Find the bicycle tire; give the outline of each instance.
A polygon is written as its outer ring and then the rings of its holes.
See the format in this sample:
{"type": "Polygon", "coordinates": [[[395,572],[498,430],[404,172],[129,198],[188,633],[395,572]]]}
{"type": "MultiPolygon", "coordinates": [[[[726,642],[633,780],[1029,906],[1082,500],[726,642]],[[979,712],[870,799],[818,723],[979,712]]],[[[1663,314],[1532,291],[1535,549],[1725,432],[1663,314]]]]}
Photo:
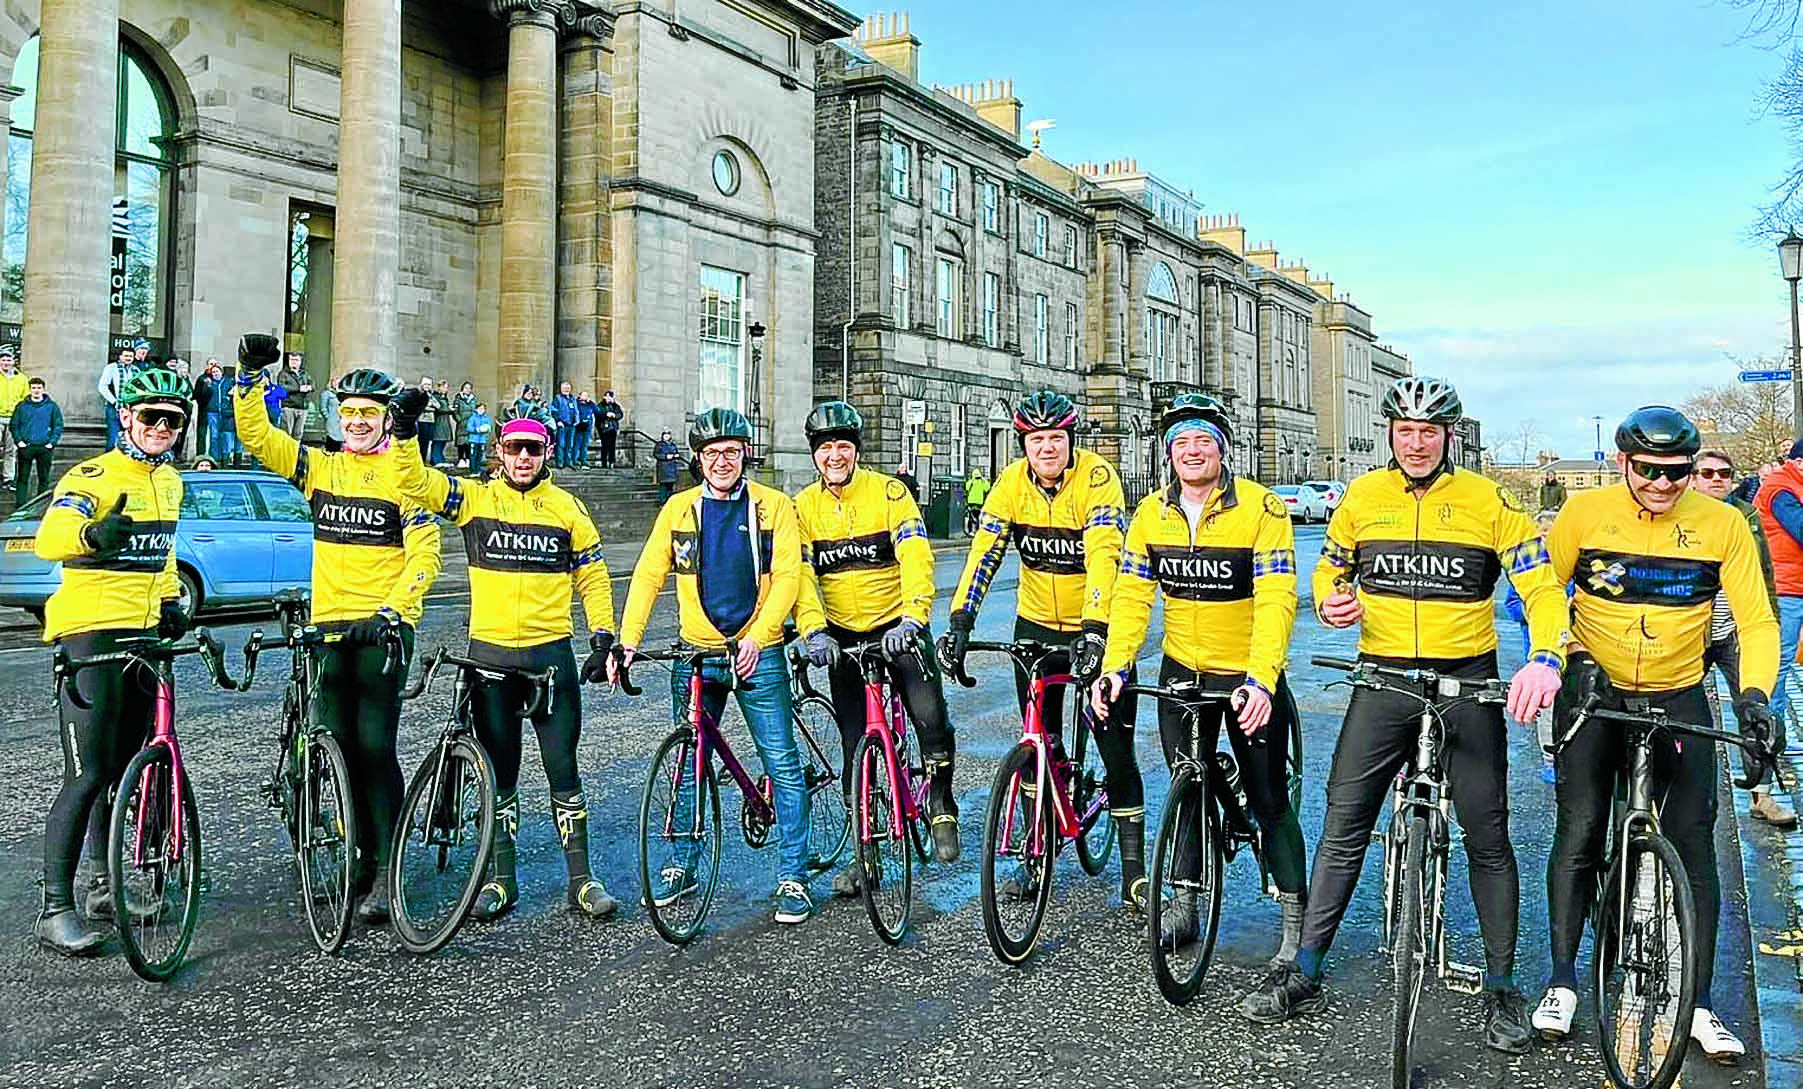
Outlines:
{"type": "Polygon", "coordinates": [[[1666,1089],[1678,1078],[1690,1040],[1690,1023],[1695,1007],[1697,940],[1696,906],[1686,873],[1675,847],[1660,834],[1642,833],[1634,836],[1612,866],[1603,897],[1597,905],[1593,978],[1599,1045],[1610,1080],[1622,1089],[1666,1089]],[[1636,980],[1656,993],[1642,995],[1672,1011],[1671,1024],[1618,1021],[1626,996],[1618,991],[1636,980]],[[1635,875],[1634,888],[1641,889],[1641,864],[1650,864],[1651,901],[1644,904],[1638,891],[1628,897],[1625,924],[1616,909],[1626,875],[1635,875]],[[1634,1027],[1630,1068],[1623,1060],[1624,1030],[1634,1027]],[[1676,936],[1677,949],[1667,948],[1663,939],[1676,936]],[[1674,966],[1678,975],[1676,989],[1669,985],[1674,966]],[[1640,1060],[1654,1058],[1649,1067],[1640,1060]],[[1662,1043],[1664,1055],[1655,1054],[1662,1043]]]}
{"type": "Polygon", "coordinates": [[[908,835],[920,864],[924,866],[935,858],[929,835],[929,818],[925,806],[927,783],[924,762],[917,750],[913,731],[904,727],[896,736],[895,745],[897,759],[901,765],[910,769],[916,783],[921,784],[922,794],[918,799],[920,810],[919,817],[908,822],[908,835]]]}
{"type": "Polygon", "coordinates": [[[115,919],[127,961],[137,975],[150,982],[168,982],[179,969],[192,942],[198,924],[202,863],[199,817],[191,785],[184,777],[179,798],[174,796],[174,761],[168,746],[154,743],[135,754],[122,776],[111,810],[106,860],[115,919]],[[182,852],[172,863],[173,831],[180,823],[182,852]]]}
{"type": "Polygon", "coordinates": [[[663,832],[667,824],[673,830],[679,818],[680,792],[694,790],[685,773],[693,758],[693,730],[680,726],[665,738],[654,755],[641,796],[639,823],[639,872],[648,919],[661,939],[676,945],[687,944],[697,936],[705,921],[718,884],[721,847],[720,800],[717,776],[711,761],[705,766],[699,796],[701,805],[699,837],[705,840],[690,866],[700,863],[705,855],[705,870],[694,876],[694,891],[660,906],[652,894],[652,855],[657,854],[659,874],[678,861],[681,848],[668,846],[691,836],[663,832]],[[677,909],[685,906],[693,910],[689,914],[677,909]]]}
{"type": "Polygon", "coordinates": [[[1046,916],[1059,840],[1049,775],[1042,777],[1036,747],[1024,741],[1012,748],[998,766],[985,817],[980,894],[984,930],[993,951],[1004,963],[1019,964],[1026,960],[1036,943],[1046,916]],[[1009,906],[1024,905],[1026,913],[1017,928],[1010,932],[1010,920],[1004,920],[1001,885],[1006,881],[997,875],[997,865],[1011,865],[1018,858],[1029,886],[1021,898],[1009,901],[1009,906]]]}
{"type": "MultiPolygon", "coordinates": [[[[829,761],[817,755],[815,747],[803,742],[798,746],[802,754],[804,778],[810,796],[809,819],[809,865],[816,873],[833,869],[842,855],[851,832],[851,812],[846,800],[848,791],[829,761]]],[[[794,711],[798,727],[816,739],[837,736],[836,719],[830,702],[820,697],[806,697],[796,703],[794,711]]]]}
{"type": "Polygon", "coordinates": [[[482,884],[492,849],[496,794],[492,764],[472,737],[456,736],[446,745],[434,748],[416,771],[406,793],[394,836],[389,873],[392,923],[398,939],[409,952],[423,955],[437,952],[450,942],[467,918],[482,884]],[[434,897],[425,886],[447,872],[454,875],[434,897]],[[411,865],[416,859],[426,864],[420,871],[411,865]]]}
{"type": "Polygon", "coordinates": [[[1167,1002],[1181,1006],[1191,1003],[1201,990],[1216,942],[1222,896],[1224,865],[1222,844],[1204,783],[1192,766],[1180,766],[1167,797],[1154,844],[1148,908],[1148,922],[1154,979],[1167,1002]],[[1180,891],[1192,891],[1196,894],[1197,939],[1184,948],[1193,949],[1193,963],[1179,956],[1180,949],[1166,949],[1160,941],[1166,915],[1180,891]],[[1198,870],[1192,879],[1180,874],[1184,834],[1194,837],[1198,870]]]}
{"type": "MultiPolygon", "coordinates": [[[[1090,716],[1081,712],[1082,701],[1073,696],[1070,702],[1078,709],[1073,712],[1071,726],[1074,746],[1070,792],[1073,806],[1080,819],[1093,800],[1107,791],[1106,768],[1100,764],[1099,740],[1093,736],[1095,725],[1090,716]]],[[[1099,876],[1107,866],[1116,839],[1116,826],[1108,809],[1104,805],[1089,827],[1077,837],[1076,846],[1080,866],[1088,876],[1099,876]]]]}
{"type": "Polygon", "coordinates": [[[319,949],[327,955],[338,953],[347,939],[355,902],[353,885],[356,851],[356,818],[347,767],[338,743],[327,731],[313,731],[307,742],[308,769],[303,781],[299,827],[307,831],[294,847],[300,880],[302,904],[311,935],[319,949]]]}
{"type": "Polygon", "coordinates": [[[891,763],[879,740],[866,735],[853,752],[858,832],[856,849],[862,853],[866,867],[859,884],[860,895],[877,935],[891,946],[899,943],[906,934],[911,914],[914,852],[911,842],[912,829],[893,826],[895,807],[903,808],[902,821],[909,826],[916,824],[905,813],[906,802],[899,797],[901,774],[891,763]],[[870,865],[874,860],[876,873],[871,874],[870,865]]]}
{"type": "Polygon", "coordinates": [[[1302,720],[1300,714],[1296,714],[1290,724],[1289,738],[1290,742],[1289,762],[1286,769],[1287,775],[1287,789],[1291,810],[1300,821],[1301,813],[1300,807],[1304,775],[1304,741],[1302,733],[1302,720]]]}
{"type": "Polygon", "coordinates": [[[1391,948],[1393,982],[1392,1065],[1392,1089],[1410,1089],[1413,1074],[1412,1051],[1413,1036],[1427,960],[1423,914],[1423,902],[1428,828],[1425,816],[1417,814],[1407,820],[1397,906],[1398,913],[1391,948]]]}

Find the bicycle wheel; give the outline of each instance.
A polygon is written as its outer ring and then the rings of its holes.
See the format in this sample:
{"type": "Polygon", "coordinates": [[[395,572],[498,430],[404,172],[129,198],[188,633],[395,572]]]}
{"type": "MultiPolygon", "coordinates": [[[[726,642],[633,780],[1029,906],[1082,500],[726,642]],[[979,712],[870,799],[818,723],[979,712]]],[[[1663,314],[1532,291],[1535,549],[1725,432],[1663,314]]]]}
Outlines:
{"type": "Polygon", "coordinates": [[[126,957],[135,974],[148,981],[165,982],[173,977],[184,959],[197,927],[201,886],[201,845],[198,812],[190,785],[185,778],[178,798],[175,788],[173,759],[167,745],[155,744],[140,751],[127,766],[111,809],[107,862],[114,913],[126,957]]]}
{"type": "Polygon", "coordinates": [[[1222,845],[1206,786],[1192,766],[1181,766],[1167,796],[1154,847],[1148,915],[1154,978],[1163,996],[1174,1005],[1186,1005],[1198,995],[1211,959],[1217,935],[1223,889],[1223,858],[1222,845]],[[1160,940],[1168,922],[1194,911],[1195,929],[1193,940],[1167,948],[1160,940]]]}
{"type": "Polygon", "coordinates": [[[1410,1089],[1412,1074],[1412,1040],[1428,952],[1423,917],[1423,902],[1428,830],[1425,817],[1417,814],[1407,820],[1401,870],[1398,874],[1397,912],[1391,948],[1394,999],[1392,1047],[1393,1089],[1410,1089]]]}
{"type": "Polygon", "coordinates": [[[1696,908],[1687,875],[1674,847],[1660,835],[1636,834],[1614,865],[1597,912],[1594,981],[1600,1046],[1611,1081],[1625,1089],[1665,1089],[1677,1079],[1689,1042],[1697,979],[1696,908]]]}
{"type": "MultiPolygon", "coordinates": [[[[810,796],[809,823],[809,866],[817,872],[828,871],[836,865],[849,838],[852,822],[846,800],[847,784],[840,782],[838,774],[828,758],[823,760],[815,746],[804,741],[800,744],[805,782],[810,796]]],[[[830,703],[823,698],[807,697],[796,704],[795,711],[798,727],[815,740],[837,736],[836,720],[830,703]]]]}
{"type": "Polygon", "coordinates": [[[390,867],[390,897],[394,929],[404,948],[416,954],[434,953],[450,941],[465,920],[481,886],[492,847],[496,794],[493,772],[485,753],[472,738],[459,736],[428,754],[408,786],[396,832],[390,867]]]}
{"type": "Polygon", "coordinates": [[[912,824],[905,816],[905,802],[898,794],[899,769],[892,766],[879,740],[866,736],[854,751],[855,806],[858,826],[857,847],[865,862],[865,874],[860,886],[861,897],[878,936],[891,945],[899,943],[907,930],[911,909],[913,851],[908,829],[896,826],[895,809],[903,809],[903,823],[912,824]]]}
{"type": "Polygon", "coordinates": [[[1300,818],[1300,802],[1302,797],[1304,757],[1301,715],[1297,714],[1292,718],[1289,736],[1290,744],[1289,761],[1287,767],[1287,789],[1292,812],[1300,818]]]}
{"type": "Polygon", "coordinates": [[[916,801],[920,808],[920,817],[907,822],[907,834],[920,864],[924,865],[933,860],[933,850],[929,835],[929,819],[925,807],[926,778],[923,761],[919,754],[912,729],[904,723],[895,734],[895,753],[898,766],[909,768],[921,792],[916,801]]]}
{"type": "MultiPolygon", "coordinates": [[[[1076,698],[1073,690],[1071,720],[1067,728],[1073,738],[1071,796],[1073,806],[1081,820],[1098,798],[1105,801],[1107,789],[1106,770],[1100,759],[1098,741],[1093,735],[1095,724],[1089,715],[1082,713],[1082,700],[1076,698]]],[[[1113,847],[1116,831],[1112,817],[1104,803],[1078,837],[1076,843],[1078,860],[1085,873],[1097,877],[1105,869],[1113,847]]]]}
{"type": "Polygon", "coordinates": [[[295,846],[300,879],[302,903],[313,939],[323,953],[336,954],[347,938],[354,902],[352,887],[356,850],[355,817],[348,773],[339,744],[324,730],[314,732],[307,740],[307,770],[301,795],[300,828],[304,830],[295,846]]]}
{"type": "Polygon", "coordinates": [[[639,824],[639,867],[647,915],[658,935],[671,944],[685,944],[699,934],[718,884],[721,841],[719,786],[711,762],[703,769],[703,781],[697,786],[694,773],[693,730],[679,726],[662,742],[653,759],[641,800],[639,824]]]}
{"type": "Polygon", "coordinates": [[[980,895],[985,933],[996,955],[1007,964],[1024,962],[1036,943],[1049,903],[1058,834],[1049,778],[1041,779],[1036,747],[1023,741],[1010,750],[998,768],[986,812],[980,895]]]}

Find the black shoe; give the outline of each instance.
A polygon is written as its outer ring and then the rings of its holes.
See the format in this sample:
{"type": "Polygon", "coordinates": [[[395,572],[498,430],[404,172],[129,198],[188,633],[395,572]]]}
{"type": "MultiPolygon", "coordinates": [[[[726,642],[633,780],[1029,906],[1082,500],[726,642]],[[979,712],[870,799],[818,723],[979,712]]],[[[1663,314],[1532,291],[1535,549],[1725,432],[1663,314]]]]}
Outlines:
{"type": "Polygon", "coordinates": [[[372,888],[359,902],[355,913],[357,921],[367,926],[380,926],[388,923],[391,918],[387,870],[383,869],[376,874],[372,888]]]}
{"type": "Polygon", "coordinates": [[[40,914],[34,926],[34,933],[41,946],[68,957],[82,957],[98,954],[103,944],[102,936],[90,928],[73,908],[69,907],[49,914],[40,914]]]}
{"type": "Polygon", "coordinates": [[[961,853],[958,818],[952,814],[940,814],[931,818],[930,832],[934,847],[934,854],[938,862],[947,864],[958,861],[961,853]]]}
{"type": "Polygon", "coordinates": [[[1490,1049],[1513,1055],[1525,1054],[1531,1049],[1534,1033],[1530,1025],[1530,1016],[1525,998],[1518,989],[1511,987],[1501,990],[1486,990],[1483,997],[1486,1011],[1485,1042],[1490,1049]]]}
{"type": "Polygon", "coordinates": [[[1284,962],[1273,966],[1259,988],[1247,994],[1240,1004],[1240,1011],[1247,1019],[1260,1024],[1277,1024],[1299,1015],[1317,1012],[1324,1008],[1326,1003],[1320,982],[1307,976],[1294,963],[1284,962]]]}

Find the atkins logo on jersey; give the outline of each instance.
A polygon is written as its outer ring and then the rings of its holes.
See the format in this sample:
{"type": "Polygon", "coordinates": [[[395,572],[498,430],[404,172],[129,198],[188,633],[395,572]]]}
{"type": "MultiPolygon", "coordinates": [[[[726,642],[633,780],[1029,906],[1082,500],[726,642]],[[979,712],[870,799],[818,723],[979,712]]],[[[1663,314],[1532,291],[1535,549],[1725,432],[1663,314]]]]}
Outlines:
{"type": "Polygon", "coordinates": [[[570,532],[563,527],[512,524],[489,518],[474,518],[462,528],[471,566],[487,570],[520,573],[563,574],[573,569],[573,554],[570,532]]]}
{"type": "Polygon", "coordinates": [[[1168,597],[1196,602],[1224,602],[1250,599],[1253,589],[1253,554],[1251,548],[1191,547],[1151,545],[1149,551],[1153,573],[1158,585],[1168,597]]]}
{"type": "Polygon", "coordinates": [[[404,545],[399,505],[389,500],[357,496],[338,496],[322,489],[315,489],[309,500],[314,520],[316,542],[343,545],[366,545],[398,548],[404,545]]]}
{"type": "Polygon", "coordinates": [[[122,548],[104,553],[73,557],[64,564],[72,568],[153,574],[163,571],[175,542],[176,523],[172,521],[155,521],[135,520],[130,538],[122,548]]]}
{"type": "Polygon", "coordinates": [[[859,570],[876,570],[895,566],[896,560],[892,537],[888,531],[884,530],[856,537],[832,540],[816,540],[812,546],[812,564],[817,574],[826,575],[859,570]]]}
{"type": "Polygon", "coordinates": [[[1358,544],[1355,560],[1360,588],[1365,592],[1420,601],[1429,600],[1475,602],[1489,599],[1501,574],[1500,560],[1491,549],[1430,541],[1365,541],[1358,544]]]}
{"type": "Polygon", "coordinates": [[[1082,530],[1029,525],[1015,523],[1012,527],[1012,542],[1020,553],[1022,565],[1032,570],[1053,575],[1084,574],[1086,554],[1082,530]]]}
{"type": "Polygon", "coordinates": [[[1581,549],[1575,569],[1577,587],[1588,595],[1631,605],[1691,606],[1711,602],[1721,588],[1721,562],[1714,560],[1693,560],[1676,557],[1648,556],[1593,549],[1581,549]]]}

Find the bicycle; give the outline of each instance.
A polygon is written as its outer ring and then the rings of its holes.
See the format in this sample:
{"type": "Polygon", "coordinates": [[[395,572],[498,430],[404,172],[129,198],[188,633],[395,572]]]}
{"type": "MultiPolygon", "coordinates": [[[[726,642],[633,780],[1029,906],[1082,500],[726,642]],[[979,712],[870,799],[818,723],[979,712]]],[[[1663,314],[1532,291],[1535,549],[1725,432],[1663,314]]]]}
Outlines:
{"type": "Polygon", "coordinates": [[[168,982],[181,967],[196,931],[203,877],[199,814],[175,730],[173,660],[188,654],[200,654],[212,681],[224,691],[244,691],[250,685],[262,633],[254,633],[246,649],[249,665],[243,678],[234,681],[226,670],[223,647],[202,627],[191,645],[150,635],[121,640],[117,651],[74,659],[60,645],[54,653],[53,672],[60,707],[66,686],[80,670],[106,665],[135,663],[153,671],[155,682],[152,731],[121,776],[111,807],[106,861],[115,919],[128,963],[136,974],[150,982],[168,982]]]}
{"type": "Polygon", "coordinates": [[[1415,752],[1400,771],[1392,791],[1390,825],[1382,836],[1384,887],[1384,948],[1390,956],[1393,976],[1392,1079],[1396,1089],[1411,1086],[1413,1035],[1426,970],[1431,962],[1437,978],[1453,991],[1476,995],[1483,991],[1484,969],[1448,960],[1443,903],[1451,845],[1450,818],[1451,800],[1443,754],[1445,711],[1465,703],[1500,705],[1506,702],[1507,688],[1502,680],[1454,678],[1427,669],[1390,667],[1326,657],[1314,657],[1314,665],[1347,673],[1348,679],[1327,686],[1344,685],[1397,693],[1417,700],[1421,706],[1415,752]]]}
{"type": "Polygon", "coordinates": [[[803,762],[804,779],[809,797],[809,869],[814,872],[824,872],[836,865],[850,836],[851,824],[850,805],[845,788],[828,789],[842,780],[838,767],[828,756],[819,738],[837,734],[836,712],[830,699],[813,686],[808,672],[810,664],[801,645],[792,642],[788,650],[793,716],[803,762]]]}
{"type": "Polygon", "coordinates": [[[466,919],[482,885],[491,853],[497,794],[492,763],[475,734],[470,703],[475,675],[494,682],[520,677],[532,684],[532,694],[517,714],[523,719],[552,708],[555,666],[536,672],[511,669],[456,656],[441,646],[426,661],[417,679],[402,695],[408,701],[429,693],[439,671],[449,665],[457,670],[450,711],[444,720],[437,740],[409,781],[394,834],[389,872],[391,912],[395,931],[404,948],[416,954],[432,954],[447,945],[466,919]]]}
{"type": "Polygon", "coordinates": [[[1595,945],[1592,974],[1600,1049],[1611,1081],[1624,1089],[1666,1089],[1676,1081],[1690,1042],[1690,1026],[1696,1003],[1698,945],[1696,908],[1687,873],[1674,845],[1661,834],[1653,783],[1654,740],[1663,733],[1737,745],[1754,758],[1755,774],[1734,779],[1738,788],[1750,790],[1762,782],[1767,769],[1777,778],[1777,765],[1756,741],[1737,734],[1671,720],[1667,712],[1643,699],[1626,699],[1621,712],[1598,707],[1603,695],[1596,692],[1574,713],[1571,726],[1553,743],[1557,755],[1592,717],[1624,728],[1627,758],[1618,774],[1612,841],[1591,918],[1595,945]]]}
{"type": "MultiPolygon", "coordinates": [[[[1068,650],[1027,640],[1011,643],[970,641],[966,651],[1006,654],[1028,678],[1028,697],[1021,740],[1001,759],[986,810],[980,896],[985,933],[993,950],[1004,963],[1021,964],[1030,954],[1041,932],[1049,904],[1055,858],[1067,842],[1075,841],[1080,867],[1092,877],[1101,874],[1111,853],[1116,830],[1109,815],[1106,776],[1089,736],[1095,725],[1082,691],[1068,672],[1068,650]],[[1067,730],[1075,754],[1067,757],[1052,740],[1044,722],[1046,693],[1056,686],[1068,687],[1067,730]],[[996,869],[1007,861],[1017,865],[1020,897],[1005,896],[996,869]],[[1025,910],[1016,922],[1014,908],[1025,910]],[[1064,658],[1055,668],[1050,659],[1064,658]]],[[[966,673],[955,677],[966,688],[976,684],[966,673]]]]}

